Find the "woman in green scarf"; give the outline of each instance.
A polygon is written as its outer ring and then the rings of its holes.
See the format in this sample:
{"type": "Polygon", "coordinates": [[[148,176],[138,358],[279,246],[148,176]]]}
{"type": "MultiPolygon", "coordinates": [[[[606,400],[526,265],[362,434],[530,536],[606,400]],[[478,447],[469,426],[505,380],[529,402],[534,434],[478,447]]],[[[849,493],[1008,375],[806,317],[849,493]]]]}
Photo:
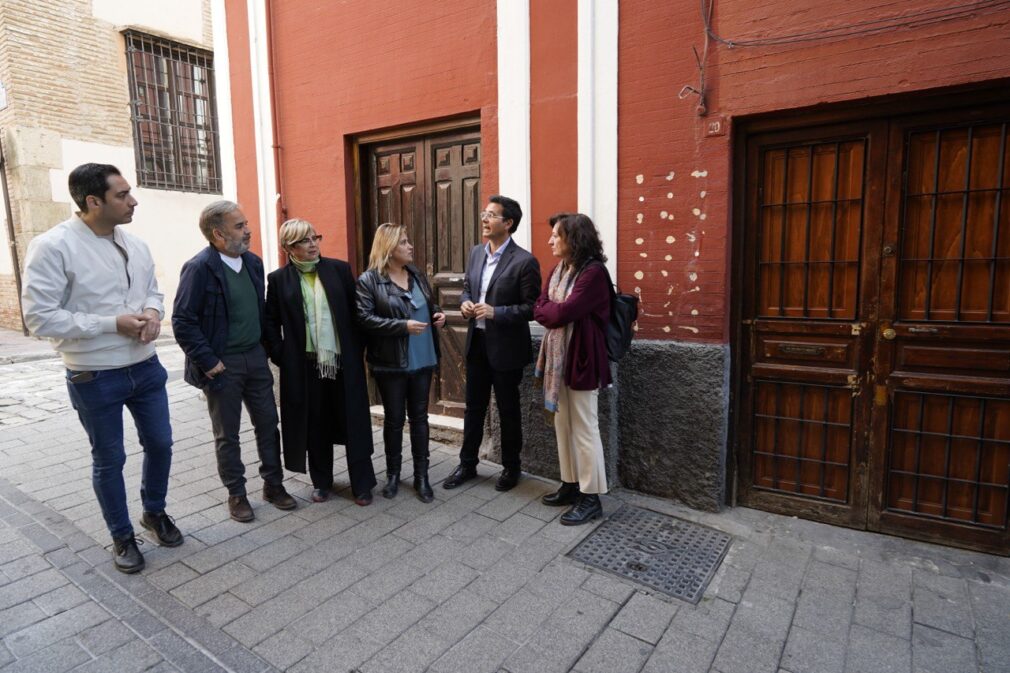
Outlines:
{"type": "Polygon", "coordinates": [[[344,261],[320,256],[321,237],[307,220],[294,219],[284,222],[279,231],[280,242],[288,257],[288,264],[268,275],[265,335],[271,359],[280,369],[281,418],[285,465],[291,471],[306,473],[306,454],[313,487],[312,502],[325,502],[333,490],[334,444],[345,444],[350,485],[355,502],[362,506],[370,504],[376,480],[371,460],[373,445],[361,340],[355,320],[355,282],[349,265],[344,261]]]}

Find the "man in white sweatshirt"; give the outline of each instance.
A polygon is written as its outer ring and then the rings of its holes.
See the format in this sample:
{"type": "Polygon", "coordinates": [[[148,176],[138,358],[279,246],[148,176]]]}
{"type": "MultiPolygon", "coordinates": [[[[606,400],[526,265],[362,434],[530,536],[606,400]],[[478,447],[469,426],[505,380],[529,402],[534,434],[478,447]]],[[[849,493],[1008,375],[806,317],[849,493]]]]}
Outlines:
{"type": "Polygon", "coordinates": [[[69,176],[69,191],[80,212],[30,241],[27,254],[22,296],[25,324],[34,335],[50,338],[65,362],[69,397],[89,438],[92,450],[92,482],[102,513],[113,540],[113,558],[117,570],[132,574],[145,566],[129,516],[123,472],[126,457],[123,440],[123,407],[128,408],[133,416],[144,452],[140,494],[144,511],[140,522],[164,547],[182,544],[182,535],[164,509],[173,450],[166,388],[167,373],[156,356],[154,343],[164,314],[163,295],[158,289],[151,255],[146,244],[118,225],[130,223],[137,203],[120,171],[111,165],[88,163],[75,168],[69,176]]]}

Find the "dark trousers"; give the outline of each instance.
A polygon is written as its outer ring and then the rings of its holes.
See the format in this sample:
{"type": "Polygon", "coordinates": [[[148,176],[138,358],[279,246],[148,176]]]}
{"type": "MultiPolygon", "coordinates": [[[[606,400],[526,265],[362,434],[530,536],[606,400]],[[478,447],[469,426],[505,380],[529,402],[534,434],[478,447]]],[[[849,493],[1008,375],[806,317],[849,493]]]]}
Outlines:
{"type": "Polygon", "coordinates": [[[483,438],[484,424],[493,388],[500,418],[502,463],[505,468],[519,470],[521,462],[520,454],[522,446],[521,409],[519,388],[523,375],[523,369],[498,371],[492,368],[487,356],[484,330],[474,329],[467,358],[463,444],[460,453],[460,464],[473,468],[479,463],[478,450],[483,438]]]}
{"type": "Polygon", "coordinates": [[[213,429],[219,475],[230,496],[246,495],[244,471],[239,436],[243,402],[252,421],[260,464],[259,472],[266,485],[280,485],[284,479],[281,464],[278,418],[273,389],[273,379],[264,349],[258,345],[251,350],[240,354],[225,355],[220,358],[226,369],[204,388],[213,429]]]}
{"type": "Polygon", "coordinates": [[[402,449],[403,430],[405,417],[409,417],[411,453],[415,460],[427,460],[429,456],[428,398],[432,376],[432,369],[411,373],[403,372],[373,371],[384,409],[383,437],[387,459],[387,469],[399,466],[402,449]]]}

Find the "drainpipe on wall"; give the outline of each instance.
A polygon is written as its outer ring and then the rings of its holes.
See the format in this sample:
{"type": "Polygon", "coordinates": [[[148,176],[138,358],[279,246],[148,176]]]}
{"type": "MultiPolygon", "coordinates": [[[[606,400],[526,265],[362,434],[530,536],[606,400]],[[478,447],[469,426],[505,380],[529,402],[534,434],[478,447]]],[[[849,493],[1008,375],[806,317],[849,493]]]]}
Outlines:
{"type": "MultiPolygon", "coordinates": [[[[29,332],[24,322],[23,314],[20,309],[22,282],[19,258],[13,222],[13,215],[10,202],[8,182],[6,172],[6,160],[2,142],[0,142],[0,198],[2,196],[5,213],[7,234],[15,281],[19,311],[19,317],[21,322],[23,335],[28,336],[29,332]]],[[[0,139],[4,134],[0,132],[0,139]]]]}
{"type": "MultiPolygon", "coordinates": [[[[275,169],[275,178],[277,198],[276,208],[278,225],[289,219],[283,189],[283,174],[282,151],[278,108],[277,103],[275,69],[275,44],[273,28],[274,18],[273,7],[274,3],[270,0],[266,0],[266,30],[269,88],[269,95],[271,106],[271,118],[273,137],[273,149],[275,169]]],[[[280,254],[278,259],[284,259],[284,255],[280,254]]]]}

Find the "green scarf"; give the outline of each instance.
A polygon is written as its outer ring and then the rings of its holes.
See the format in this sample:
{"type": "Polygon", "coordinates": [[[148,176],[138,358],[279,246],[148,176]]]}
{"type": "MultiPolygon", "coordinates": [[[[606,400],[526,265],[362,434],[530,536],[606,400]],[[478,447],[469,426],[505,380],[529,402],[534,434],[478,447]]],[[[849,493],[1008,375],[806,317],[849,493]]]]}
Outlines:
{"type": "Polygon", "coordinates": [[[317,270],[318,260],[303,262],[289,256],[289,260],[299,272],[300,283],[306,320],[306,353],[316,353],[317,370],[320,378],[335,379],[340,367],[340,343],[335,331],[333,319],[323,286],[319,280],[317,270]]]}

